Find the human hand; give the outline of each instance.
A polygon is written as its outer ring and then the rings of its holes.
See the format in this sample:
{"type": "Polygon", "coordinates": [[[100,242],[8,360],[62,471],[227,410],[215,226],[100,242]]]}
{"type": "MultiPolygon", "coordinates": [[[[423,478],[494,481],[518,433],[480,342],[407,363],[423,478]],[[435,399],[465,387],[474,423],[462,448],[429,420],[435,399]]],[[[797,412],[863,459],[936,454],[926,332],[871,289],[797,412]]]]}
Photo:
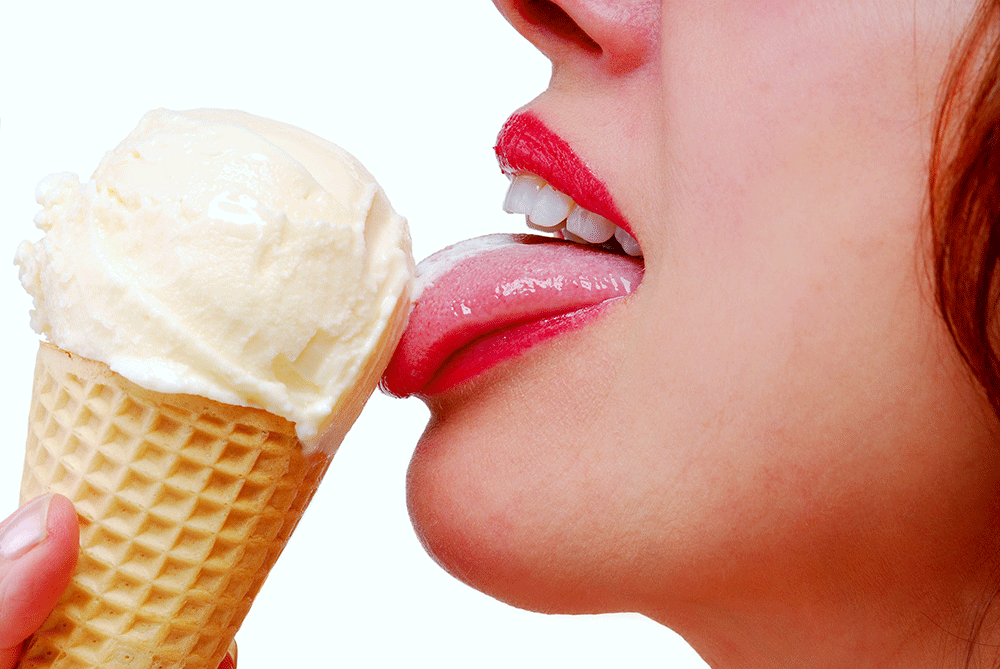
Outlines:
{"type": "MultiPolygon", "coordinates": [[[[21,653],[23,643],[45,620],[66,588],[76,564],[79,550],[79,528],[76,512],[71,502],[63,496],[50,494],[39,497],[26,504],[0,524],[0,669],[14,669],[21,653]]],[[[219,669],[236,669],[236,647],[234,642],[219,669]]]]}
{"type": "Polygon", "coordinates": [[[63,496],[50,494],[39,497],[26,504],[0,524],[0,669],[12,669],[16,666],[23,643],[44,621],[54,607],[69,581],[76,564],[78,555],[79,531],[77,517],[72,503],[63,496]]]}

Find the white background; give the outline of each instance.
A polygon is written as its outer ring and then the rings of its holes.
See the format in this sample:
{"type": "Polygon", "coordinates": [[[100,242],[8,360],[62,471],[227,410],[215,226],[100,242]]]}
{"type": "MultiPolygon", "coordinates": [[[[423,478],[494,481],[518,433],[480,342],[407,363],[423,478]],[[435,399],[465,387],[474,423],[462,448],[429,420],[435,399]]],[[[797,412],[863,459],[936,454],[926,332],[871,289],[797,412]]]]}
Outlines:
{"type": "MultiPolygon", "coordinates": [[[[296,125],[336,142],[357,156],[381,182],[397,210],[409,219],[417,258],[463,238],[500,230],[523,231],[523,222],[499,211],[507,180],[499,172],[490,147],[506,116],[545,89],[549,64],[504,22],[488,0],[394,0],[249,2],[175,1],[162,3],[0,0],[0,335],[6,348],[0,406],[8,444],[0,449],[0,517],[16,506],[36,338],[28,326],[29,299],[21,290],[11,261],[18,241],[39,236],[32,225],[34,184],[49,172],[72,171],[88,178],[103,154],[127,135],[148,108],[233,107],[296,125]]],[[[705,667],[674,634],[638,616],[546,616],[517,610],[490,599],[449,577],[426,556],[413,535],[405,509],[404,478],[409,456],[428,416],[420,402],[392,400],[377,393],[339,451],[326,481],[239,633],[241,669],[296,666],[347,667],[600,667],[705,667]]]]}

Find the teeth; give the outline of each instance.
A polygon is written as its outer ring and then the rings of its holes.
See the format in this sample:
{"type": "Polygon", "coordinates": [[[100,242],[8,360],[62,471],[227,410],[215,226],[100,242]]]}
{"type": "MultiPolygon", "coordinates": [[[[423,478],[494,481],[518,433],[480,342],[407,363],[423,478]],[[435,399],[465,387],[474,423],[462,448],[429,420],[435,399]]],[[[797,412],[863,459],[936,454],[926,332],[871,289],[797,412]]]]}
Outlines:
{"type": "Polygon", "coordinates": [[[587,243],[588,241],[574,234],[567,229],[569,228],[565,228],[558,231],[557,236],[565,240],[583,244],[587,243]]]}
{"type": "Polygon", "coordinates": [[[637,241],[626,231],[619,227],[615,231],[615,237],[624,250],[628,255],[637,256],[642,255],[637,241]]]}
{"type": "Polygon", "coordinates": [[[548,185],[546,185],[539,191],[528,218],[528,224],[546,231],[552,231],[562,227],[574,204],[572,199],[548,185]]]}
{"type": "Polygon", "coordinates": [[[504,201],[503,209],[508,213],[527,215],[531,213],[533,205],[539,192],[546,184],[542,179],[529,175],[517,175],[512,181],[504,201]]]}
{"type": "Polygon", "coordinates": [[[604,217],[589,211],[580,207],[576,207],[567,218],[566,229],[570,232],[588,242],[598,244],[606,242],[614,236],[617,228],[613,223],[604,217]]]}
{"type": "Polygon", "coordinates": [[[555,189],[542,179],[532,174],[510,175],[511,184],[504,200],[503,209],[508,213],[526,215],[528,227],[541,231],[555,233],[557,237],[579,243],[602,244],[614,237],[627,255],[640,256],[641,251],[637,242],[630,234],[604,217],[577,205],[570,197],[555,189]]]}

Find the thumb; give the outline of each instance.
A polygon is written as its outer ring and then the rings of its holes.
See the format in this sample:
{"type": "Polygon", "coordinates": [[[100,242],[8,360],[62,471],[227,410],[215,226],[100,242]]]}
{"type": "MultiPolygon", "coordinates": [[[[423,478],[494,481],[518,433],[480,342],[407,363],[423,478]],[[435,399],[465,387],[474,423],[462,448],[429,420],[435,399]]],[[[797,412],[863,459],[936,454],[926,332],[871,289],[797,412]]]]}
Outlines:
{"type": "Polygon", "coordinates": [[[231,644],[224,659],[220,664],[218,669],[236,669],[237,659],[237,647],[235,639],[231,644]]]}
{"type": "Polygon", "coordinates": [[[0,669],[12,669],[16,666],[24,640],[40,627],[62,594],[74,570],[78,554],[79,532],[77,517],[71,502],[63,496],[49,494],[32,500],[0,524],[0,669]]]}

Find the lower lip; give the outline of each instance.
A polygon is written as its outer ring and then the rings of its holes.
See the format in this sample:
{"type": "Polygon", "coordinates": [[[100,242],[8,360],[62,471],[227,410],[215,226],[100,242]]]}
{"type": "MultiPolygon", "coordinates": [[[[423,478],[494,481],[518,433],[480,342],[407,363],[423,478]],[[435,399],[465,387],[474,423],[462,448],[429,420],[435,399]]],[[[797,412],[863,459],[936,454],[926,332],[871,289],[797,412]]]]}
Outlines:
{"type": "Polygon", "coordinates": [[[408,326],[382,379],[382,389],[391,395],[428,397],[443,392],[555,336],[582,327],[600,315],[606,305],[631,295],[642,279],[644,269],[641,260],[574,243],[526,235],[493,235],[463,242],[426,259],[418,268],[419,294],[410,315],[408,326]]]}
{"type": "Polygon", "coordinates": [[[518,325],[481,337],[455,352],[438,370],[424,389],[416,395],[422,398],[439,394],[471,378],[475,377],[507,360],[518,356],[533,347],[561,334],[580,328],[597,318],[609,303],[600,304],[518,325]]]}

